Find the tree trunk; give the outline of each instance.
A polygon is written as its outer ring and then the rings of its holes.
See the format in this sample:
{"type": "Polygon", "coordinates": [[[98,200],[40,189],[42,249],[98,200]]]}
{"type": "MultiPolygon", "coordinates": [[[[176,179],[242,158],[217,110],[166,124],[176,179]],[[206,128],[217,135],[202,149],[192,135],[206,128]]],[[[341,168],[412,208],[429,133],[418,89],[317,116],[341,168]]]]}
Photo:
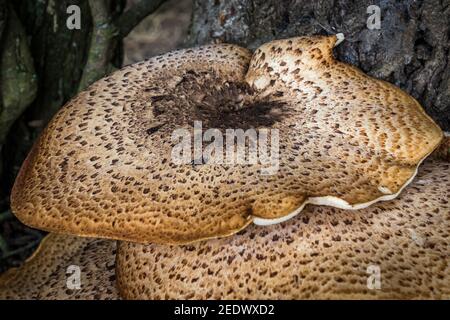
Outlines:
{"type": "Polygon", "coordinates": [[[140,21],[158,8],[165,0],[149,0],[133,1],[133,6],[124,12],[126,0],[45,0],[41,1],[27,0],[0,0],[0,27],[2,68],[0,72],[0,94],[3,104],[0,103],[0,149],[2,153],[0,160],[0,177],[2,185],[0,192],[0,199],[6,197],[23,160],[35,139],[58,109],[79,91],[83,89],[96,80],[122,66],[122,40],[140,21]],[[67,8],[74,5],[80,7],[81,29],[69,29],[66,23],[72,12],[67,13],[67,8]]]}
{"type": "Polygon", "coordinates": [[[232,0],[228,1],[212,0],[195,0],[194,5],[190,39],[193,44],[203,44],[215,41],[234,43],[253,49],[270,40],[304,35],[344,33],[346,40],[336,48],[335,54],[338,59],[358,67],[370,75],[390,82],[404,89],[419,101],[431,117],[446,131],[450,131],[450,0],[408,0],[404,1],[388,0],[381,1],[365,0],[356,1],[342,0],[232,0]],[[368,7],[375,4],[379,6],[381,18],[380,29],[369,29],[367,21],[372,14],[368,7]]]}
{"type": "Polygon", "coordinates": [[[125,0],[0,0],[0,154],[0,217],[8,217],[9,221],[5,223],[0,223],[0,272],[12,262],[4,262],[4,257],[22,257],[27,255],[32,247],[18,252],[14,250],[5,253],[7,246],[5,239],[17,237],[26,232],[36,234],[22,225],[10,215],[8,210],[9,192],[16,175],[33,142],[57,110],[78,92],[96,80],[122,66],[122,40],[140,21],[158,8],[165,0],[133,0],[134,5],[125,11],[125,0]],[[74,5],[80,8],[80,29],[72,29],[67,26],[67,19],[74,13],[67,8],[74,5]]]}
{"type": "MultiPolygon", "coordinates": [[[[9,132],[3,155],[4,163],[4,172],[3,181],[8,182],[3,184],[7,193],[20,165],[27,153],[31,145],[42,129],[58,109],[77,92],[86,64],[90,48],[90,43],[93,27],[88,0],[59,0],[37,1],[21,0],[19,1],[11,1],[12,6],[9,11],[17,16],[12,20],[23,29],[29,41],[25,40],[23,45],[28,46],[35,73],[29,78],[37,80],[35,89],[37,93],[31,97],[31,101],[23,104],[22,109],[26,108],[25,112],[16,110],[20,117],[9,132]],[[69,16],[66,10],[69,5],[76,5],[80,7],[81,29],[69,30],[66,25],[66,21],[69,16]]],[[[107,14],[112,16],[117,15],[123,10],[123,0],[110,0],[107,14]]],[[[119,67],[121,63],[121,57],[120,46],[116,46],[112,51],[109,61],[119,67]]],[[[16,90],[9,94],[19,96],[22,94],[16,90]]],[[[12,120],[17,119],[14,114],[12,120]]]]}

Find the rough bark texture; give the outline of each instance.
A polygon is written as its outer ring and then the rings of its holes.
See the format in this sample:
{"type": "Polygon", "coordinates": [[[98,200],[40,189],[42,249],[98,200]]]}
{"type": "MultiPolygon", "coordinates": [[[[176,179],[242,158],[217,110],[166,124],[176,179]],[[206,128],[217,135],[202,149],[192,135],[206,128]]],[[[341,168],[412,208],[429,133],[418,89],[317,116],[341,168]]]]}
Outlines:
{"type": "Polygon", "coordinates": [[[196,0],[194,4],[193,19],[190,36],[192,44],[203,44],[215,41],[236,43],[253,49],[270,40],[304,35],[344,33],[347,39],[336,49],[336,57],[358,67],[370,75],[391,82],[405,90],[417,99],[444,130],[450,131],[450,0],[407,0],[403,1],[391,0],[362,0],[358,1],[332,0],[311,1],[307,0],[196,0]],[[370,16],[366,9],[371,5],[378,5],[381,10],[381,29],[372,30],[367,29],[367,20],[370,16]]]}
{"type": "Polygon", "coordinates": [[[6,3],[5,0],[0,0],[0,49],[1,51],[2,42],[3,38],[2,38],[6,23],[7,15],[6,3]]]}
{"type": "MultiPolygon", "coordinates": [[[[36,98],[27,108],[9,132],[3,154],[4,164],[4,173],[3,180],[7,191],[13,180],[20,164],[26,155],[31,145],[42,129],[57,110],[78,91],[80,82],[85,68],[89,53],[91,35],[93,27],[88,0],[52,0],[40,1],[20,0],[11,2],[19,20],[22,24],[29,39],[29,47],[33,60],[38,82],[36,98]],[[67,7],[74,4],[81,8],[81,30],[69,30],[66,26],[66,20],[69,15],[66,11],[67,7]]],[[[108,0],[108,9],[112,17],[123,10],[123,0],[108,0]]],[[[120,67],[121,61],[120,46],[116,46],[109,56],[109,63],[120,67]]]]}
{"type": "Polygon", "coordinates": [[[2,98],[0,110],[0,149],[5,141],[6,136],[11,126],[25,109],[35,98],[37,89],[37,81],[32,58],[28,45],[26,35],[23,28],[14,11],[10,10],[3,41],[4,45],[0,59],[0,66],[1,70],[0,77],[0,90],[2,93],[2,98]]]}
{"type": "MultiPolygon", "coordinates": [[[[77,92],[91,49],[90,41],[93,27],[88,0],[45,0],[41,1],[29,0],[0,0],[0,98],[0,188],[0,217],[8,217],[0,225],[0,272],[8,266],[15,264],[28,255],[39,242],[40,234],[21,225],[8,211],[8,194],[18,170],[31,145],[47,122],[60,107],[77,92]],[[72,4],[79,5],[81,10],[81,30],[70,30],[66,27],[67,7],[72,4]]],[[[124,0],[105,0],[108,5],[108,12],[113,18],[123,10],[124,0]]],[[[121,47],[116,45],[108,55],[108,65],[121,66],[121,47]]]]}
{"type": "Polygon", "coordinates": [[[125,0],[0,0],[0,169],[0,272],[5,268],[21,261],[40,240],[40,233],[26,227],[18,222],[8,209],[9,192],[19,168],[35,139],[58,109],[78,92],[114,69],[122,66],[122,39],[142,19],[158,8],[166,0],[147,0],[133,1],[125,13],[125,0]],[[72,5],[76,5],[80,8],[81,18],[81,30],[67,28],[66,21],[73,15],[73,11],[67,12],[67,8],[72,5]]]}

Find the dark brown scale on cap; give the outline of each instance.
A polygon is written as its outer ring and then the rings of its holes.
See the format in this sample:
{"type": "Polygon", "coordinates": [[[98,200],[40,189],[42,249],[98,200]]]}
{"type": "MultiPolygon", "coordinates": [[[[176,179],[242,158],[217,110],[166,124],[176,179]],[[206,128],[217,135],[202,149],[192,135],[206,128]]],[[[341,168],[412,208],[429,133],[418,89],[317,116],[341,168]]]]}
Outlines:
{"type": "Polygon", "coordinates": [[[232,237],[199,242],[191,245],[173,246],[152,244],[148,245],[119,242],[117,257],[117,277],[119,290],[123,298],[132,299],[375,299],[450,299],[449,237],[450,233],[450,163],[428,160],[421,168],[415,181],[395,200],[379,203],[360,211],[352,211],[320,206],[311,206],[302,212],[302,216],[283,223],[266,227],[250,226],[232,237]],[[378,270],[380,274],[380,286],[375,282],[378,270]]]}
{"type": "Polygon", "coordinates": [[[413,176],[418,165],[439,143],[442,133],[413,98],[390,84],[368,77],[355,68],[334,60],[331,50],[336,40],[335,36],[288,39],[263,45],[252,58],[248,50],[232,45],[215,45],[173,52],[129,66],[95,83],[72,100],[58,112],[36,143],[22,167],[12,192],[11,203],[13,211],[25,224],[49,231],[148,243],[186,243],[234,234],[252,222],[263,223],[277,222],[299,212],[306,203],[324,204],[354,209],[367,206],[375,201],[394,198],[413,176]],[[195,120],[202,121],[203,129],[216,128],[222,132],[227,129],[278,129],[280,140],[279,169],[272,175],[260,175],[265,166],[261,164],[213,165],[209,158],[182,165],[173,164],[172,153],[174,145],[171,136],[175,129],[187,129],[190,133],[195,120]]]}

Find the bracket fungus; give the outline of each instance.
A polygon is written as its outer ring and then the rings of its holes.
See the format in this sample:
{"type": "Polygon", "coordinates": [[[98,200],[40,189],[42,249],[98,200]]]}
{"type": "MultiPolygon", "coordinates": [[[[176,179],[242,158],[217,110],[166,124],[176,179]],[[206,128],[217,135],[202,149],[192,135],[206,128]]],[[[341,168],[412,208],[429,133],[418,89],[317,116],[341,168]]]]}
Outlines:
{"type": "MultiPolygon", "coordinates": [[[[258,48],[254,53],[234,45],[220,44],[176,51],[126,67],[96,82],[65,105],[55,116],[36,142],[21,169],[12,191],[11,208],[18,218],[27,225],[52,232],[24,265],[0,275],[0,298],[78,299],[201,298],[239,299],[302,298],[450,298],[448,257],[450,176],[450,164],[440,159],[448,156],[448,139],[441,144],[442,132],[414,99],[391,84],[369,77],[357,69],[334,59],[332,49],[342,35],[303,37],[273,41],[258,48]],[[250,130],[276,130],[280,145],[262,157],[271,157],[278,151],[276,170],[267,175],[264,158],[252,163],[216,162],[219,151],[196,154],[196,138],[215,140],[229,129],[250,130]],[[173,133],[179,129],[189,136],[187,152],[191,159],[185,163],[175,162],[173,133]],[[82,268],[81,290],[67,290],[67,268],[70,264],[82,268]],[[382,272],[381,289],[368,287],[368,272],[382,272]],[[414,178],[422,161],[439,146],[434,158],[426,161],[412,185],[402,191],[414,178]],[[308,204],[314,204],[299,217],[286,221],[301,211],[308,204]],[[251,222],[269,227],[248,226],[251,222]],[[190,146],[194,131],[194,151],[190,146]]],[[[244,151],[249,154],[254,137],[244,136],[244,151]]],[[[239,149],[238,140],[232,138],[231,149],[239,149]]],[[[269,138],[270,146],[279,143],[269,138]]]]}
{"type": "Polygon", "coordinates": [[[21,267],[9,270],[0,276],[0,300],[9,299],[70,300],[103,299],[120,299],[116,288],[115,269],[116,242],[106,240],[83,238],[65,235],[49,234],[44,238],[36,251],[21,267]]]}
{"type": "Polygon", "coordinates": [[[219,44],[172,52],[124,68],[96,82],[65,105],[55,116],[34,146],[22,167],[13,189],[11,200],[12,210],[24,224],[48,231],[83,236],[107,238],[145,243],[182,244],[234,234],[251,223],[268,224],[281,222],[297,214],[308,203],[350,209],[364,208],[377,201],[394,199],[413,178],[421,161],[435,149],[442,137],[442,132],[412,97],[389,83],[369,77],[357,69],[334,59],[332,51],[338,36],[317,36],[273,41],[262,46],[251,55],[249,51],[234,45],[219,44]],[[191,132],[195,121],[201,121],[203,133],[210,128],[222,132],[229,128],[278,130],[279,134],[279,166],[274,174],[262,175],[263,163],[211,164],[203,163],[174,164],[172,154],[175,143],[172,138],[174,130],[182,129],[191,132]]]}
{"type": "Polygon", "coordinates": [[[376,204],[360,212],[320,206],[313,206],[302,212],[302,216],[283,223],[262,228],[251,226],[232,237],[217,239],[179,246],[119,242],[117,256],[117,280],[121,297],[128,299],[359,299],[450,299],[450,268],[448,259],[450,252],[448,241],[450,234],[450,163],[437,160],[427,160],[421,168],[417,178],[397,199],[376,204]]]}

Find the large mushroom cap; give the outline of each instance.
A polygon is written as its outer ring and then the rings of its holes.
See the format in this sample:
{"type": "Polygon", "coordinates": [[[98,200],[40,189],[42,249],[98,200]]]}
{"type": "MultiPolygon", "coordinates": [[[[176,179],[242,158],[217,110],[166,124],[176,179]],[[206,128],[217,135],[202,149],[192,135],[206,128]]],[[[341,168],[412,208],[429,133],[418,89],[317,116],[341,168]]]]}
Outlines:
{"type": "Polygon", "coordinates": [[[211,240],[184,246],[146,245],[121,242],[118,247],[116,271],[119,290],[124,298],[133,299],[256,299],[391,298],[401,298],[450,299],[450,274],[448,241],[450,234],[450,163],[427,161],[421,168],[417,178],[398,198],[390,202],[382,202],[361,211],[346,211],[329,207],[309,207],[299,216],[284,223],[263,228],[250,226],[233,237],[211,240]],[[378,288],[376,278],[381,280],[378,288]]]}
{"type": "MultiPolygon", "coordinates": [[[[438,145],[442,133],[414,99],[394,86],[367,76],[357,69],[337,61],[331,56],[336,37],[306,37],[277,41],[264,45],[251,57],[247,50],[231,45],[216,45],[173,52],[125,68],[97,82],[70,102],[57,114],[34,147],[24,164],[14,186],[11,200],[13,212],[26,224],[49,231],[141,242],[182,243],[229,235],[240,230],[253,221],[262,224],[280,222],[296,214],[308,203],[323,204],[352,209],[364,208],[375,201],[393,199],[413,177],[420,162],[438,145]],[[176,144],[171,137],[175,130],[184,129],[187,134],[191,133],[195,121],[201,121],[203,134],[207,129],[216,128],[221,135],[228,129],[276,129],[279,133],[279,166],[270,174],[262,175],[267,169],[261,158],[257,164],[240,163],[219,164],[204,158],[198,163],[194,149],[192,163],[175,164],[172,153],[176,144]]],[[[269,150],[276,144],[271,140],[269,150]]]]}
{"type": "MultiPolygon", "coordinates": [[[[303,176],[297,185],[301,185],[300,191],[308,199],[304,202],[348,209],[358,209],[366,207],[376,201],[393,199],[413,178],[421,161],[437,147],[443,136],[442,131],[424,111],[417,101],[406,93],[389,83],[369,77],[358,69],[334,59],[332,52],[337,36],[325,37],[304,37],[275,41],[262,45],[253,55],[246,79],[249,84],[260,92],[284,92],[292,96],[295,111],[289,121],[296,130],[295,135],[287,133],[285,138],[293,140],[283,153],[296,156],[288,165],[303,176]]],[[[261,224],[270,223],[268,219],[257,219],[261,224]]]]}
{"type": "Polygon", "coordinates": [[[9,299],[39,299],[64,300],[71,299],[81,300],[90,299],[118,299],[119,297],[116,287],[115,274],[115,258],[116,242],[112,241],[74,237],[65,235],[49,234],[42,242],[33,255],[20,267],[9,270],[0,276],[0,300],[9,299]],[[80,277],[80,285],[78,289],[78,279],[70,278],[72,275],[78,277],[78,269],[80,277]]]}

